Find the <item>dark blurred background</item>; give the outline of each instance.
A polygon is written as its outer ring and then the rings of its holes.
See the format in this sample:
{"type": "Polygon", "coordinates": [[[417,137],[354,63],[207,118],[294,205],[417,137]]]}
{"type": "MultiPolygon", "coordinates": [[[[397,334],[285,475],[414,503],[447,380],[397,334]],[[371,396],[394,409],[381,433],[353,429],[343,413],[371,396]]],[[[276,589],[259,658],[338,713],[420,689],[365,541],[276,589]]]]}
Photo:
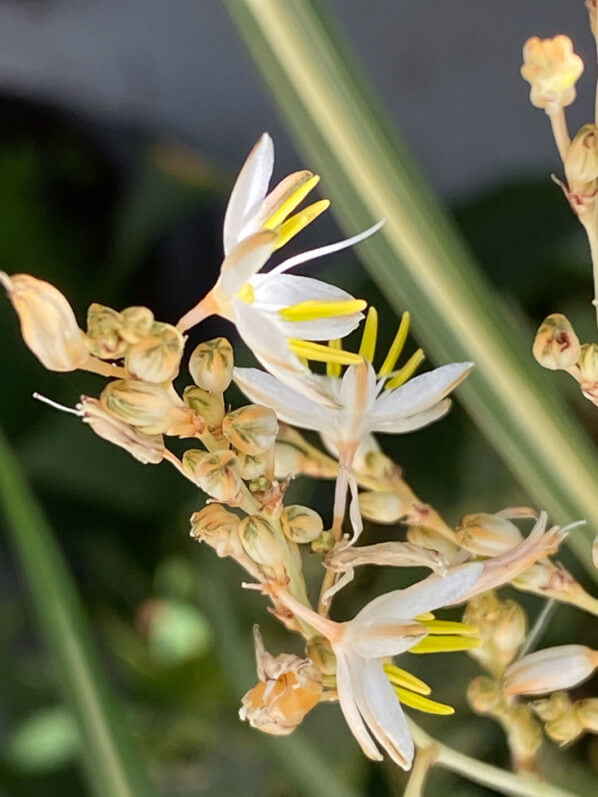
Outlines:
{"type": "MultiPolygon", "coordinates": [[[[264,129],[274,135],[277,151],[276,176],[301,167],[281,119],[223,7],[214,1],[4,0],[0,4],[0,267],[10,273],[26,271],[55,283],[70,298],[81,322],[91,300],[117,307],[146,303],[161,320],[173,322],[212,285],[221,259],[221,224],[228,191],[243,158],[264,129]]],[[[31,400],[34,389],[72,406],[82,392],[97,394],[102,382],[93,376],[48,374],[22,344],[15,315],[3,298],[0,316],[0,418],[53,525],[85,601],[110,680],[119,693],[161,796],[182,797],[205,794],[288,797],[299,794],[288,760],[301,749],[288,740],[269,742],[235,718],[241,696],[254,682],[247,666],[251,624],[259,620],[274,653],[299,649],[265,614],[260,599],[239,591],[240,572],[188,539],[188,517],[202,499],[165,466],[144,466],[95,437],[71,417],[59,415],[31,400]]],[[[334,0],[328,4],[428,177],[526,336],[551,309],[566,312],[584,339],[592,339],[591,272],[584,239],[558,188],[548,179],[559,163],[544,114],[529,105],[527,87],[519,75],[522,43],[531,35],[569,34],[587,65],[577,101],[568,114],[572,131],[591,118],[596,61],[582,1],[383,0],[334,0]]],[[[51,664],[41,643],[18,564],[7,546],[0,548],[0,796],[87,795],[76,764],[78,743],[73,723],[57,697],[51,664]]],[[[382,442],[401,465],[417,493],[455,522],[466,511],[489,511],[530,501],[523,484],[518,486],[457,404],[448,420],[416,434],[382,442]]],[[[479,668],[463,654],[415,662],[414,669],[435,685],[435,696],[458,707],[456,717],[423,722],[428,729],[477,757],[508,766],[506,745],[498,725],[472,716],[462,695],[479,668]]],[[[373,765],[363,759],[336,706],[323,706],[308,717],[303,729],[356,794],[401,794],[405,779],[391,764],[373,765]]],[[[310,269],[381,306],[383,339],[393,338],[396,320],[352,254],[343,254],[310,269]]],[[[547,742],[546,765],[581,794],[592,794],[588,773],[598,771],[598,743],[592,737],[557,755],[547,742]]],[[[598,642],[593,619],[560,607],[544,638],[544,643],[598,642]]],[[[373,595],[402,583],[396,572],[365,570],[338,603],[344,617],[373,595]]],[[[487,789],[435,772],[427,794],[489,795],[487,789]]],[[[598,435],[595,409],[580,400],[565,377],[554,375],[554,389],[569,392],[572,405],[593,437],[598,435]]],[[[297,481],[292,488],[295,499],[328,510],[332,486],[297,481]]],[[[320,220],[292,245],[293,250],[336,239],[332,217],[320,220]]],[[[193,332],[197,340],[233,331],[212,320],[193,332]]],[[[370,527],[365,540],[371,542],[401,533],[370,527]]],[[[532,619],[541,607],[537,599],[523,600],[532,619]]],[[[598,694],[590,682],[579,694],[598,694]]]]}

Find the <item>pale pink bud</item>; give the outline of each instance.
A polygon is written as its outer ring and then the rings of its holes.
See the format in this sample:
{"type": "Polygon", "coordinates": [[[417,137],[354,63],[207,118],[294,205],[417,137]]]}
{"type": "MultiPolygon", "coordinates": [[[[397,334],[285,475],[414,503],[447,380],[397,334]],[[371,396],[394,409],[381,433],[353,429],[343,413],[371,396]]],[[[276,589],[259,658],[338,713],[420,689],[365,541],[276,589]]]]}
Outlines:
{"type": "Polygon", "coordinates": [[[525,656],[512,664],[506,669],[504,683],[505,693],[512,696],[523,694],[543,694],[574,687],[591,676],[598,663],[598,653],[585,646],[573,644],[544,649],[525,656]]]}
{"type": "Polygon", "coordinates": [[[505,518],[498,515],[482,513],[464,515],[456,531],[456,539],[463,548],[479,556],[491,557],[505,552],[522,541],[521,533],[515,524],[505,518]]]}
{"type": "Polygon", "coordinates": [[[49,283],[26,274],[16,274],[11,277],[0,271],[0,282],[6,289],[10,300],[19,318],[23,338],[26,344],[48,370],[64,372],[72,371],[82,366],[89,357],[89,350],[85,335],[78,325],[73,310],[64,295],[49,283]]]}

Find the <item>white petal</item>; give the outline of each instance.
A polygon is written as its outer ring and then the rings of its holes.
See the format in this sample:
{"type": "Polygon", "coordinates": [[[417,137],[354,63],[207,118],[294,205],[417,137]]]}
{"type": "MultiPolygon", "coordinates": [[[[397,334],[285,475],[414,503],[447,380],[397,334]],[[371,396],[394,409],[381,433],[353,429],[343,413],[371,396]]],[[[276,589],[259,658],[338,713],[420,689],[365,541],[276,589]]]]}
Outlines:
{"type": "Polygon", "coordinates": [[[269,231],[260,231],[246,238],[236,245],[222,263],[220,275],[213,291],[222,299],[230,301],[250,280],[265,264],[273,252],[276,239],[276,233],[269,231]]]}
{"type": "Polygon", "coordinates": [[[473,363],[466,362],[449,364],[420,375],[410,380],[404,385],[395,390],[385,391],[376,402],[375,419],[376,429],[380,421],[392,421],[401,417],[405,418],[426,410],[439,402],[453,390],[467,375],[473,367],[473,363]]]}
{"type": "Polygon", "coordinates": [[[353,545],[357,542],[363,530],[363,521],[359,504],[358,491],[358,487],[357,482],[353,474],[349,472],[348,480],[351,497],[349,507],[349,515],[351,524],[353,531],[353,535],[349,544],[353,545]]]}
{"type": "Polygon", "coordinates": [[[328,255],[352,246],[377,232],[384,224],[386,220],[381,220],[376,224],[362,232],[345,240],[304,252],[288,259],[274,268],[269,274],[279,274],[306,262],[328,255]]]}
{"type": "Polygon", "coordinates": [[[411,769],[414,753],[414,743],[399,701],[384,671],[380,661],[374,660],[360,662],[351,658],[350,663],[353,683],[356,684],[356,696],[358,709],[377,741],[397,765],[406,770],[411,769]]]}
{"type": "Polygon", "coordinates": [[[364,317],[362,313],[355,313],[349,315],[318,319],[311,321],[295,322],[278,320],[278,324],[286,336],[305,340],[322,341],[344,338],[358,327],[364,317]]]}
{"type": "Polygon", "coordinates": [[[340,707],[351,731],[367,757],[374,760],[382,760],[382,756],[373,741],[359,713],[355,700],[354,686],[352,682],[352,674],[347,660],[340,649],[335,650],[337,661],[336,681],[340,707]]]}
{"type": "Polygon", "coordinates": [[[258,312],[248,304],[237,299],[233,303],[234,322],[241,337],[257,359],[269,372],[283,383],[301,395],[313,400],[325,407],[334,407],[338,406],[334,398],[327,389],[328,381],[311,373],[307,367],[293,354],[288,345],[288,341],[278,326],[267,314],[258,312]]]}
{"type": "Polygon", "coordinates": [[[268,134],[264,133],[252,150],[245,162],[238,176],[230,196],[225,215],[223,230],[223,240],[225,256],[240,242],[243,228],[253,214],[257,213],[260,204],[266,195],[274,163],[274,149],[272,139],[268,134]]]}
{"type": "Polygon", "coordinates": [[[396,434],[411,432],[424,427],[438,420],[446,415],[450,409],[452,402],[448,398],[441,401],[437,404],[426,410],[407,417],[399,417],[392,420],[381,421],[377,421],[376,410],[370,415],[369,424],[370,428],[376,432],[396,434]]]}
{"type": "Polygon", "coordinates": [[[354,298],[351,294],[335,286],[317,279],[298,275],[280,274],[269,273],[256,275],[251,281],[255,292],[255,303],[265,303],[277,309],[313,300],[334,301],[346,301],[354,298]]]}
{"type": "Polygon", "coordinates": [[[453,569],[444,577],[434,574],[403,590],[397,590],[381,596],[368,603],[351,622],[360,626],[382,624],[394,618],[413,618],[423,613],[434,611],[459,599],[459,597],[470,589],[480,577],[483,571],[483,563],[474,562],[453,569]]]}
{"type": "Polygon", "coordinates": [[[357,618],[347,625],[343,642],[345,649],[365,659],[376,659],[393,656],[397,656],[407,651],[425,637],[428,632],[423,627],[419,626],[421,633],[417,633],[418,624],[413,620],[407,617],[400,618],[394,614],[382,615],[374,621],[363,623],[357,618]]]}
{"type": "Polygon", "coordinates": [[[235,368],[233,372],[234,381],[252,402],[271,408],[281,421],[306,429],[318,430],[322,425],[330,424],[327,409],[294,391],[269,374],[254,368],[235,368]]]}

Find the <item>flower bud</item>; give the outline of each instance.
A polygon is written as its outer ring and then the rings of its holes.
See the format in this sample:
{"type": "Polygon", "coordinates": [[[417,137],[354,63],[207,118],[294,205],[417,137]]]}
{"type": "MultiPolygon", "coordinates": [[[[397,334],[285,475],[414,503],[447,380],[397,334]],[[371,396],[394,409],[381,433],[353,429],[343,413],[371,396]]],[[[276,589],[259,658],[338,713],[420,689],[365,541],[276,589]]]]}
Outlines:
{"type": "Polygon", "coordinates": [[[571,190],[580,190],[585,194],[593,194],[596,189],[596,182],[598,178],[598,126],[591,124],[586,124],[579,131],[572,141],[566,155],[564,164],[565,172],[571,190]]]}
{"type": "Polygon", "coordinates": [[[165,449],[163,437],[157,434],[147,434],[109,414],[97,399],[83,396],[78,407],[82,413],[82,420],[89,425],[98,436],[126,450],[136,459],[144,464],[159,464],[163,459],[165,449]]]}
{"type": "Polygon", "coordinates": [[[326,637],[322,636],[315,636],[310,639],[307,646],[307,655],[314,663],[323,675],[334,676],[336,673],[336,657],[333,651],[330,643],[326,637]]]}
{"type": "Polygon", "coordinates": [[[199,344],[191,355],[189,363],[189,371],[196,385],[212,393],[223,393],[230,385],[234,363],[234,359],[232,346],[226,338],[220,337],[199,344]]]}
{"type": "Polygon", "coordinates": [[[334,548],[336,541],[334,536],[329,530],[325,530],[312,542],[311,547],[312,552],[318,554],[327,554],[334,548]]]}
{"type": "Polygon", "coordinates": [[[590,677],[598,664],[598,654],[589,648],[581,645],[571,644],[540,650],[523,657],[509,666],[505,673],[504,685],[506,694],[511,696],[523,694],[542,694],[573,687],[590,677]]]}
{"type": "Polygon", "coordinates": [[[183,392],[183,401],[205,420],[208,427],[213,428],[221,426],[224,415],[224,404],[221,394],[214,394],[195,386],[187,386],[183,392]]]}
{"type": "Polygon", "coordinates": [[[240,451],[253,455],[261,454],[270,449],[274,445],[278,431],[278,422],[275,414],[271,409],[257,405],[247,405],[226,415],[222,423],[222,431],[227,440],[240,451]]]}
{"type": "Polygon", "coordinates": [[[200,488],[212,498],[229,503],[235,503],[243,486],[238,458],[232,452],[224,450],[211,453],[195,449],[189,449],[183,455],[182,461],[184,471],[200,488]]]}
{"type": "Polygon", "coordinates": [[[506,704],[497,682],[491,678],[484,676],[479,676],[470,683],[467,690],[467,699],[472,709],[479,714],[488,714],[496,716],[500,715],[506,708],[506,704]]]}
{"type": "Polygon", "coordinates": [[[410,526],[407,531],[407,541],[422,548],[435,550],[441,554],[450,562],[459,554],[460,550],[458,546],[436,531],[422,526],[410,526]]]}
{"type": "Polygon", "coordinates": [[[213,503],[207,505],[201,510],[192,514],[190,519],[191,525],[190,537],[199,542],[204,542],[211,546],[220,558],[229,556],[238,557],[242,549],[238,532],[240,521],[236,515],[225,509],[221,504],[213,503]]]}
{"type": "Polygon", "coordinates": [[[577,715],[575,708],[566,692],[555,692],[547,699],[535,701],[531,704],[532,709],[545,724],[545,731],[550,738],[561,746],[573,741],[584,732],[584,728],[577,715]]]}
{"type": "Polygon", "coordinates": [[[258,564],[268,567],[275,567],[282,563],[285,553],[281,545],[281,540],[271,522],[263,516],[253,515],[244,518],[239,527],[239,534],[243,548],[250,558],[258,564]]]}
{"type": "Polygon", "coordinates": [[[294,446],[283,442],[277,441],[275,445],[275,474],[277,479],[283,479],[301,472],[302,468],[302,463],[305,457],[303,453],[294,446]]]}
{"type": "Polygon", "coordinates": [[[275,658],[265,651],[257,628],[253,630],[256,638],[256,655],[258,666],[259,683],[244,695],[239,715],[242,720],[247,720],[252,727],[273,735],[289,735],[301,723],[307,713],[319,702],[323,690],[321,672],[309,659],[304,659],[288,654],[283,654],[275,658]]]}
{"type": "Polygon", "coordinates": [[[141,340],[130,348],[127,354],[125,363],[128,371],[136,378],[153,383],[160,383],[172,381],[178,375],[180,363],[184,348],[185,340],[181,333],[173,326],[163,323],[154,323],[151,329],[151,334],[141,340]]]}
{"type": "Polygon", "coordinates": [[[122,310],[120,314],[121,324],[121,333],[124,339],[130,344],[136,344],[150,334],[154,321],[154,316],[152,312],[149,308],[141,306],[132,306],[122,310]]]}
{"type": "Polygon", "coordinates": [[[584,730],[598,735],[598,698],[588,698],[576,702],[574,706],[577,718],[584,730]]]}
{"type": "Polygon", "coordinates": [[[71,371],[83,365],[90,355],[85,335],[78,326],[73,310],[64,295],[49,283],[25,274],[16,274],[11,277],[0,271],[0,283],[6,288],[8,296],[19,318],[22,336],[26,344],[48,370],[64,372],[71,371]]]}
{"type": "Polygon", "coordinates": [[[313,542],[323,531],[323,522],[319,514],[309,507],[298,505],[292,505],[285,508],[282,512],[280,520],[283,532],[287,538],[298,544],[313,542]]]}
{"type": "Polygon", "coordinates": [[[571,104],[576,96],[575,84],[581,75],[584,67],[581,58],[574,53],[572,41],[566,36],[559,35],[551,39],[540,40],[536,37],[530,38],[525,44],[523,50],[524,63],[521,69],[522,76],[531,85],[530,100],[535,107],[545,109],[550,115],[571,104]]]}
{"type": "Polygon", "coordinates": [[[169,428],[173,411],[176,409],[168,393],[160,386],[129,379],[112,381],[105,387],[100,396],[101,403],[105,410],[116,418],[133,426],[142,427],[148,432],[159,433],[165,432],[169,428]]]}
{"type": "Polygon", "coordinates": [[[456,538],[460,545],[467,550],[477,555],[490,557],[498,555],[507,551],[522,541],[521,533],[515,524],[498,515],[482,513],[464,515],[457,529],[456,538]]]}
{"type": "Polygon", "coordinates": [[[525,640],[527,627],[527,618],[524,610],[519,604],[512,600],[508,600],[503,603],[495,625],[492,642],[502,655],[502,659],[507,663],[512,660],[525,640]]]}
{"type": "Polygon", "coordinates": [[[579,370],[580,387],[584,396],[595,404],[598,403],[598,344],[592,343],[581,345],[581,352],[578,364],[579,370]]]}
{"type": "Polygon", "coordinates": [[[93,302],[88,308],[87,319],[87,334],[91,344],[91,350],[94,355],[102,359],[114,360],[123,357],[129,348],[129,342],[123,334],[123,325],[121,314],[109,307],[93,302]]]}
{"type": "Polygon", "coordinates": [[[463,622],[473,625],[478,629],[478,634],[485,641],[482,646],[469,651],[470,655],[482,663],[484,667],[496,676],[501,675],[507,665],[513,660],[525,638],[527,621],[525,613],[519,604],[511,600],[501,601],[492,590],[475,597],[467,604],[463,617],[463,622]]]}
{"type": "Polygon", "coordinates": [[[533,354],[538,363],[545,368],[552,370],[566,370],[576,365],[581,353],[581,348],[579,340],[571,324],[563,314],[551,314],[543,322],[537,331],[533,346],[533,354]]]}
{"type": "Polygon", "coordinates": [[[529,766],[534,760],[535,755],[543,742],[541,726],[534,719],[530,706],[523,704],[516,704],[509,707],[505,725],[508,736],[508,740],[516,765],[523,766],[529,766]]]}
{"type": "MultiPolygon", "coordinates": [[[[240,463],[242,479],[253,482],[264,477],[267,464],[265,455],[254,455],[246,454],[242,452],[235,451],[240,463]]],[[[264,489],[267,487],[264,484],[264,489]]],[[[253,490],[253,485],[251,489],[253,490]]]]}
{"type": "Polygon", "coordinates": [[[363,492],[359,494],[359,505],[362,516],[367,519],[380,524],[393,524],[406,514],[402,502],[397,494],[390,492],[363,492]]]}

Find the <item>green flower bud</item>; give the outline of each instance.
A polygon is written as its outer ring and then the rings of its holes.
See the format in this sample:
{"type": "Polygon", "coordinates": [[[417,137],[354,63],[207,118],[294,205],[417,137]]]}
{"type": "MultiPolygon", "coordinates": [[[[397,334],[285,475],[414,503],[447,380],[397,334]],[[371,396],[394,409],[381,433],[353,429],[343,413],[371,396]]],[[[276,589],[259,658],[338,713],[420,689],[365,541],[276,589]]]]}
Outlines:
{"type": "Polygon", "coordinates": [[[208,428],[215,428],[221,425],[224,415],[224,405],[221,394],[214,394],[195,386],[187,386],[183,392],[183,401],[205,420],[208,428]]]}
{"type": "Polygon", "coordinates": [[[549,370],[566,370],[574,366],[579,359],[581,352],[580,342],[571,324],[563,314],[552,314],[547,317],[538,329],[533,346],[533,354],[538,363],[549,370]]]}
{"type": "Polygon", "coordinates": [[[91,344],[91,350],[94,355],[102,359],[114,360],[123,357],[129,348],[129,343],[123,335],[123,324],[120,313],[113,309],[93,302],[88,308],[87,319],[87,334],[91,344]]]}
{"type": "Polygon", "coordinates": [[[274,445],[278,431],[278,422],[275,414],[271,409],[257,405],[248,405],[226,415],[222,423],[222,431],[227,440],[241,452],[253,455],[261,454],[269,450],[274,445]]]}
{"type": "Polygon", "coordinates": [[[195,449],[189,449],[184,454],[182,460],[184,471],[200,488],[212,498],[232,504],[236,503],[243,484],[241,478],[241,471],[238,459],[232,452],[223,450],[211,453],[195,449]]]}
{"type": "Polygon", "coordinates": [[[239,534],[243,548],[249,557],[257,564],[268,567],[276,567],[283,562],[285,552],[282,548],[280,539],[272,523],[265,517],[258,515],[254,515],[244,518],[241,522],[239,528],[239,534]]]}
{"type": "Polygon", "coordinates": [[[189,363],[189,371],[196,385],[212,393],[223,393],[230,385],[234,363],[234,359],[232,346],[226,338],[221,337],[198,344],[191,355],[189,363]]]}
{"type": "Polygon", "coordinates": [[[280,519],[282,528],[286,537],[296,543],[300,544],[313,542],[323,532],[323,522],[318,513],[308,507],[299,505],[292,505],[285,508],[282,513],[280,519]]]}
{"type": "Polygon", "coordinates": [[[333,534],[329,531],[325,530],[312,542],[311,547],[312,552],[318,554],[328,554],[333,548],[336,541],[333,534]]]}
{"type": "Polygon", "coordinates": [[[585,194],[594,194],[598,185],[598,127],[593,124],[586,124],[581,128],[572,141],[567,153],[564,164],[565,172],[571,190],[580,191],[585,194]]]}
{"type": "MultiPolygon", "coordinates": [[[[266,468],[267,464],[265,455],[254,455],[246,454],[242,452],[236,451],[241,467],[242,478],[247,481],[254,482],[265,477],[266,468]]],[[[264,484],[263,489],[267,489],[269,482],[264,484]]],[[[255,485],[257,490],[262,486],[255,485]]]]}
{"type": "Polygon", "coordinates": [[[178,374],[180,363],[184,348],[185,339],[177,329],[169,324],[159,323],[154,323],[151,329],[151,334],[141,340],[130,348],[127,354],[125,364],[131,375],[146,382],[159,383],[172,381],[178,374]]]}
{"type": "Polygon", "coordinates": [[[219,557],[231,556],[237,558],[241,552],[242,548],[238,532],[240,520],[236,515],[225,509],[221,504],[211,503],[198,512],[193,513],[190,520],[191,526],[190,537],[199,542],[204,542],[213,547],[219,557]]]}
{"type": "Polygon", "coordinates": [[[105,410],[114,417],[130,425],[143,428],[157,434],[164,432],[171,426],[173,411],[176,409],[168,393],[160,386],[129,379],[112,381],[105,387],[100,396],[100,401],[105,410]]]}
{"type": "Polygon", "coordinates": [[[393,524],[406,514],[402,501],[397,494],[390,492],[363,492],[359,494],[359,505],[362,516],[367,519],[380,524],[393,524]]]}
{"type": "Polygon", "coordinates": [[[121,311],[120,316],[122,325],[121,334],[129,344],[136,344],[151,333],[152,327],[154,323],[154,316],[152,312],[149,308],[141,306],[131,306],[121,311]]]}

